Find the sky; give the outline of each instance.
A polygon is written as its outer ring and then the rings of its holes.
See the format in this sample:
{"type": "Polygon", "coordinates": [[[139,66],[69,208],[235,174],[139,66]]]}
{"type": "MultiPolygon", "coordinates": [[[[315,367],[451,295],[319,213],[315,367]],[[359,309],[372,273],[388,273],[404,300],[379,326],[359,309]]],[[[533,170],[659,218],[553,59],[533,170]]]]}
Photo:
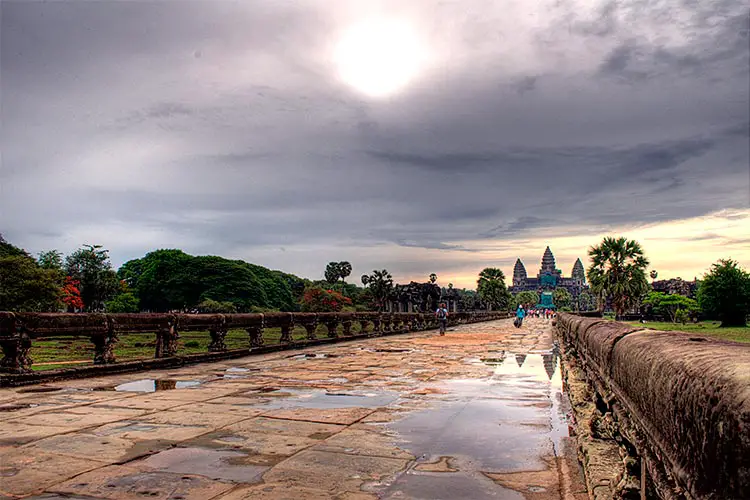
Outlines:
{"type": "Polygon", "coordinates": [[[2,157],[0,173],[0,231],[6,239],[34,253],[54,248],[67,253],[84,244],[104,244],[116,266],[158,248],[179,248],[191,254],[222,255],[320,280],[327,262],[349,260],[355,268],[350,279],[386,267],[398,282],[423,281],[434,271],[440,284],[471,288],[483,267],[500,267],[510,278],[516,257],[535,275],[546,245],[550,245],[565,276],[605,234],[639,239],[659,277],[699,277],[719,258],[732,257],[750,269],[750,8],[744,0],[663,0],[347,1],[341,0],[149,1],[1,1],[0,6],[0,86],[2,157]]]}

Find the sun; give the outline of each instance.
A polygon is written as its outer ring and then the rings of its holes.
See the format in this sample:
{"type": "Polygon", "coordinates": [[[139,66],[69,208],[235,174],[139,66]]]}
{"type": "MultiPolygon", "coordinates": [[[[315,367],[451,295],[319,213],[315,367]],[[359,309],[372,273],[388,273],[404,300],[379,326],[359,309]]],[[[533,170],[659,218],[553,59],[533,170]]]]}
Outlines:
{"type": "Polygon", "coordinates": [[[355,89],[371,97],[386,97],[396,93],[406,87],[414,78],[422,67],[423,51],[412,27],[406,22],[386,20],[371,20],[351,27],[343,33],[335,49],[334,58],[340,79],[355,89]]]}

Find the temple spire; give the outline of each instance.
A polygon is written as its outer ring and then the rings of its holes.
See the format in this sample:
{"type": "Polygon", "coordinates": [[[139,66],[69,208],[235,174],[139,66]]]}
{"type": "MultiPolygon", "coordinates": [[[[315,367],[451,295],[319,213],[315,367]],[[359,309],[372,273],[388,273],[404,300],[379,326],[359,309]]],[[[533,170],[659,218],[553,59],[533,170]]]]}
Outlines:
{"type": "Polygon", "coordinates": [[[585,270],[581,260],[578,258],[575,263],[572,270],[571,277],[574,279],[580,280],[584,284],[586,279],[585,274],[585,270]]]}
{"type": "Polygon", "coordinates": [[[516,262],[514,266],[513,273],[513,284],[517,284],[527,279],[527,272],[523,263],[519,258],[516,262]]]}
{"type": "Polygon", "coordinates": [[[547,246],[542,259],[541,271],[542,273],[547,272],[554,273],[556,268],[555,259],[549,246],[547,246]]]}

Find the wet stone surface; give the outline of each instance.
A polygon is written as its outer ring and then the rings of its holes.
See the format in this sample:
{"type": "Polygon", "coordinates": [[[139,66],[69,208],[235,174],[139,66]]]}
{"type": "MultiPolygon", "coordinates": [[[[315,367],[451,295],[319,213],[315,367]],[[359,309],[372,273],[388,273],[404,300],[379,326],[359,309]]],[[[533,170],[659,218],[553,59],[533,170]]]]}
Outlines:
{"type": "Polygon", "coordinates": [[[33,388],[0,390],[0,451],[6,459],[0,464],[0,495],[54,500],[62,498],[161,499],[252,499],[330,498],[356,500],[383,498],[439,498],[506,499],[585,498],[574,492],[563,492],[561,484],[576,484],[577,478],[560,479],[567,432],[567,400],[562,390],[559,362],[549,322],[531,319],[518,331],[509,320],[458,326],[443,336],[428,332],[355,341],[325,348],[268,354],[177,369],[61,382],[33,388]]]}

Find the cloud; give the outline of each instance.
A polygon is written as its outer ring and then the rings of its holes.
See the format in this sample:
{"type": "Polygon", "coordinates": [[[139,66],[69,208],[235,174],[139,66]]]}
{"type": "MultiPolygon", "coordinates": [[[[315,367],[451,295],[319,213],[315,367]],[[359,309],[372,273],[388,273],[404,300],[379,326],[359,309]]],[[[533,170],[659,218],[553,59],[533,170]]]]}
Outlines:
{"type": "MultiPolygon", "coordinates": [[[[723,210],[729,223],[750,205],[748,134],[750,130],[747,5],[735,0],[711,2],[513,1],[498,5],[473,0],[435,5],[398,2],[303,4],[255,0],[243,3],[175,2],[1,2],[0,48],[3,162],[0,172],[0,225],[7,238],[34,251],[57,247],[67,251],[87,241],[106,245],[117,263],[155,248],[182,246],[188,251],[227,255],[311,275],[331,260],[348,260],[366,270],[387,267],[405,278],[431,272],[454,273],[513,260],[518,250],[535,259],[544,238],[593,237],[615,227],[679,223],[723,210]],[[342,83],[330,54],[341,31],[369,16],[394,16],[411,24],[427,49],[423,71],[402,92],[381,100],[369,99],[342,83]]],[[[695,240],[709,256],[714,239],[695,240]]]]}

